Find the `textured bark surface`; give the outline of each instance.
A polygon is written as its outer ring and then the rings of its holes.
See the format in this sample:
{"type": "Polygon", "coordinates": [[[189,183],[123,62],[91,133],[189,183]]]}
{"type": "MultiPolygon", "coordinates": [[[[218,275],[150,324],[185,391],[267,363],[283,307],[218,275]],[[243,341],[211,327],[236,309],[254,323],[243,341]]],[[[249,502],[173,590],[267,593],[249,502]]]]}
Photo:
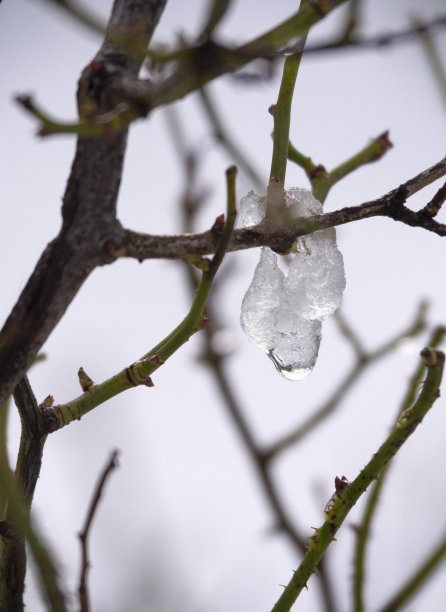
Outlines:
{"type": "MultiPolygon", "coordinates": [[[[113,260],[106,246],[119,240],[121,229],[116,219],[116,206],[126,145],[127,130],[103,138],[78,139],[75,156],[63,201],[61,230],[58,236],[47,246],[13,310],[0,333],[0,406],[4,403],[62,316],[84,281],[95,267],[113,260]]],[[[99,114],[111,111],[116,103],[115,92],[117,81],[125,76],[136,78],[142,61],[142,55],[135,51],[147,46],[165,4],[165,0],[116,0],[103,45],[92,62],[84,69],[79,83],[78,94],[79,114],[99,114]],[[120,44],[131,39],[132,45],[120,44]]]]}

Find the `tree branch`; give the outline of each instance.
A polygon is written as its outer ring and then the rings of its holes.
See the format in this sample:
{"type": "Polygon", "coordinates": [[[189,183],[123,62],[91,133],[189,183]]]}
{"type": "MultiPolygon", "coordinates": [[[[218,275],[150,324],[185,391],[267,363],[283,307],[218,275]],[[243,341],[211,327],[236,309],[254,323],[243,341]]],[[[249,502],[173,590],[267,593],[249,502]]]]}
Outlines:
{"type": "Polygon", "coordinates": [[[226,171],[227,187],[227,214],[225,223],[223,216],[218,217],[213,227],[215,232],[219,237],[219,243],[214,256],[203,268],[202,277],[195,293],[189,312],[180,324],[158,344],[149,351],[141,358],[122,370],[112,377],[97,385],[88,377],[82,369],[79,372],[80,382],[84,391],[82,395],[65,404],[52,405],[52,401],[41,404],[40,409],[44,424],[44,428],[47,433],[51,433],[77,420],[99,405],[120,393],[139,385],[152,386],[151,374],[164,364],[192,335],[201,329],[208,322],[208,318],[204,315],[204,311],[214,278],[226,252],[227,245],[230,239],[236,217],[236,208],[235,185],[236,167],[231,167],[226,171]]]}
{"type": "MultiPolygon", "coordinates": [[[[129,106],[129,111],[123,118],[122,129],[128,127],[129,123],[139,117],[145,117],[155,108],[169,104],[184,97],[188,94],[201,88],[215,78],[237,70],[257,58],[272,58],[282,53],[289,41],[306,34],[309,28],[348,0],[315,0],[304,4],[303,9],[263,34],[245,44],[235,48],[228,48],[216,43],[211,39],[201,37],[193,46],[179,49],[167,54],[161,54],[154,51],[147,51],[148,56],[156,63],[177,62],[173,73],[155,86],[149,79],[139,80],[135,74],[124,74],[119,70],[113,84],[113,92],[116,103],[126,102],[129,106]]],[[[114,125],[116,117],[111,112],[110,123],[101,120],[100,125],[95,120],[97,114],[94,104],[90,108],[91,112],[80,118],[86,120],[76,124],[72,123],[56,122],[39,110],[43,120],[44,134],[52,133],[50,127],[56,133],[69,132],[88,133],[90,121],[91,135],[107,134],[114,129],[119,129],[119,125],[114,125]]],[[[108,42],[104,47],[110,51],[114,47],[133,53],[138,61],[143,60],[142,45],[132,39],[126,31],[122,32],[119,25],[107,28],[108,42]]],[[[34,106],[24,107],[38,117],[34,106]]],[[[165,0],[159,0],[163,5],[165,0]]]]}
{"type": "Polygon", "coordinates": [[[438,397],[445,357],[442,352],[426,347],[420,354],[427,369],[427,376],[420,394],[411,408],[402,412],[394,429],[369,462],[361,471],[355,480],[350,483],[343,479],[336,478],[336,490],[325,510],[326,519],[322,526],[311,536],[309,549],[304,559],[271,612],[288,612],[303,589],[350,511],[367,488],[378,476],[381,471],[392,459],[421,422],[438,397]]]}
{"type": "Polygon", "coordinates": [[[314,163],[311,158],[307,157],[301,153],[290,143],[288,149],[288,159],[303,168],[311,184],[314,197],[319,201],[323,203],[332,187],[343,178],[363,165],[377,161],[393,146],[389,139],[388,130],[375,138],[367,145],[358,152],[330,171],[327,171],[323,165],[314,163]]]}
{"type": "Polygon", "coordinates": [[[438,568],[441,562],[444,562],[446,555],[446,535],[443,535],[436,547],[431,552],[404,584],[394,595],[387,604],[380,608],[378,612],[395,612],[403,607],[410,600],[412,596],[419,592],[426,582],[438,568]]]}
{"type": "Polygon", "coordinates": [[[362,351],[358,353],[356,362],[337,386],[331,396],[303,422],[270,446],[265,452],[268,458],[275,459],[279,454],[295,445],[310,433],[334,412],[350,390],[369,367],[393,351],[400,340],[414,337],[425,327],[425,305],[421,304],[412,323],[408,327],[373,351],[368,352],[362,351]]]}
{"type": "Polygon", "coordinates": [[[2,491],[2,499],[7,499],[6,520],[1,522],[0,555],[0,610],[23,610],[23,592],[26,569],[25,537],[29,546],[39,573],[40,582],[47,601],[48,609],[57,612],[65,612],[65,596],[60,586],[58,572],[49,550],[35,527],[30,524],[30,508],[33,494],[40,469],[42,448],[46,435],[40,429],[41,421],[33,393],[26,378],[15,389],[14,396],[22,419],[22,434],[16,471],[15,475],[11,473],[5,452],[0,455],[0,487],[2,491]]]}
{"type": "Polygon", "coordinates": [[[431,34],[436,30],[444,29],[446,26],[446,15],[442,15],[426,22],[416,22],[411,26],[395,32],[388,32],[365,38],[344,35],[339,38],[329,42],[323,43],[318,43],[305,47],[304,55],[324,53],[331,51],[340,51],[353,49],[358,50],[365,50],[376,49],[413,40],[419,36],[427,33],[431,34]]]}
{"type": "MultiPolygon", "coordinates": [[[[383,483],[384,483],[391,464],[387,464],[381,471],[376,481],[372,486],[367,498],[361,520],[359,525],[355,526],[356,537],[353,566],[353,608],[354,612],[363,612],[364,608],[363,594],[364,590],[365,564],[367,547],[370,543],[370,532],[371,526],[383,489],[383,483]]],[[[397,417],[406,410],[410,409],[411,405],[415,402],[420,386],[420,381],[424,381],[427,369],[425,362],[421,361],[417,366],[414,373],[411,378],[405,395],[397,412],[397,417]]],[[[428,346],[433,349],[438,347],[443,340],[446,333],[446,328],[442,327],[437,327],[432,333],[429,339],[428,346]]],[[[424,573],[424,580],[428,575],[427,571],[424,573]]],[[[433,572],[434,566],[431,569],[433,572]]]]}
{"type": "Polygon", "coordinates": [[[119,452],[114,449],[106,466],[103,471],[95,489],[93,497],[90,504],[83,528],[79,536],[81,543],[81,554],[82,558],[81,565],[81,572],[78,590],[79,594],[80,612],[88,612],[90,609],[87,582],[87,574],[90,564],[88,557],[88,538],[92,522],[98,506],[106,481],[112,472],[118,465],[117,461],[119,452]]]}
{"type": "MultiPolygon", "coordinates": [[[[268,246],[280,249],[281,245],[292,242],[298,237],[323,229],[373,217],[388,217],[414,227],[420,227],[441,236],[446,235],[446,225],[436,222],[430,214],[422,209],[417,213],[404,206],[404,200],[446,174],[446,157],[439,162],[378,199],[317,216],[294,220],[291,226],[275,228],[262,224],[234,231],[227,251],[235,251],[263,246],[268,246]]],[[[203,255],[215,252],[218,242],[217,236],[210,230],[204,232],[181,235],[154,235],[138,233],[131,230],[124,230],[122,242],[111,245],[117,256],[131,257],[141,261],[154,258],[182,259],[190,255],[203,255]]]]}
{"type": "MultiPolygon", "coordinates": [[[[63,201],[63,223],[60,233],[46,248],[19,299],[0,333],[0,407],[4,403],[90,273],[95,267],[112,260],[105,246],[121,235],[121,227],[116,218],[116,203],[120,182],[127,135],[125,130],[103,139],[79,138],[75,157],[63,201]]],[[[110,35],[111,31],[133,36],[138,43],[147,45],[164,6],[165,0],[153,0],[143,3],[137,0],[116,0],[103,45],[94,59],[81,75],[78,92],[78,105],[81,118],[93,113],[106,113],[115,107],[114,84],[123,72],[136,78],[141,62],[129,51],[120,47],[110,35]]]]}

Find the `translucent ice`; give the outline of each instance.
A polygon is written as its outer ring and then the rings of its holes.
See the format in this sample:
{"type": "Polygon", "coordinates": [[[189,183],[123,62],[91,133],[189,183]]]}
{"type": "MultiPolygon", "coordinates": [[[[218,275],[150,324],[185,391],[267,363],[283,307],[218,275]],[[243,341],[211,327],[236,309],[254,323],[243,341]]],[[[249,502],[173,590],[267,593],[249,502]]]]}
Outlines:
{"type": "MultiPolygon", "coordinates": [[[[297,380],[302,379],[310,373],[316,361],[320,345],[322,320],[333,314],[340,304],[345,286],[343,259],[336,245],[336,235],[333,227],[298,239],[293,246],[288,270],[284,273],[278,265],[277,255],[267,247],[262,248],[259,262],[255,270],[253,279],[243,299],[241,313],[241,326],[250,340],[267,353],[280,373],[288,379],[297,380]]],[[[285,202],[292,217],[322,214],[322,206],[307,189],[292,188],[285,192],[285,202]]],[[[251,192],[241,200],[240,213],[245,225],[257,224],[265,217],[266,200],[251,192]]]]}

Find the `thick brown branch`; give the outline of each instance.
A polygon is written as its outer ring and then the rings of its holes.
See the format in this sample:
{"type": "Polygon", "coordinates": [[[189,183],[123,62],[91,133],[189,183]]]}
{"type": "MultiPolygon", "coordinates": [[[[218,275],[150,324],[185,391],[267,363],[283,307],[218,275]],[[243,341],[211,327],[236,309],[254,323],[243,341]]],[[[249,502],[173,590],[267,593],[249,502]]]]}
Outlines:
{"type": "MultiPolygon", "coordinates": [[[[59,235],[48,245],[0,334],[0,406],[5,401],[63,314],[82,284],[94,267],[111,260],[106,248],[109,243],[119,241],[120,227],[116,220],[116,205],[128,132],[124,131],[95,139],[79,138],[74,161],[64,197],[62,210],[63,224],[59,235]]],[[[142,59],[135,55],[128,46],[124,48],[116,43],[116,31],[122,39],[132,38],[137,46],[147,45],[164,6],[166,0],[153,0],[145,2],[138,0],[116,0],[103,44],[95,58],[84,71],[79,82],[78,95],[79,113],[82,117],[110,112],[116,104],[115,81],[124,73],[136,79],[142,59]]]]}

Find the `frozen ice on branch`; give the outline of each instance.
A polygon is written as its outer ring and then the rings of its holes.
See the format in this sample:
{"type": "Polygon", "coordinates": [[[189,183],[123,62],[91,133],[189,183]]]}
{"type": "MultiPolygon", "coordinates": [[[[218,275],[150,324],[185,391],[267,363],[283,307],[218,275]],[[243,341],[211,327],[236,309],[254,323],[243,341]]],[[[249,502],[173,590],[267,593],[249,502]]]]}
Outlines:
{"type": "MultiPolygon", "coordinates": [[[[340,304],[345,286],[343,257],[337,247],[335,228],[328,228],[297,239],[292,247],[287,273],[279,267],[277,255],[268,247],[263,247],[251,284],[244,297],[241,310],[241,326],[250,340],[269,355],[279,372],[289,380],[299,380],[307,376],[314,367],[320,346],[322,321],[335,312],[340,304]]],[[[240,213],[245,226],[258,224],[265,218],[267,203],[270,211],[277,207],[277,214],[281,214],[280,202],[284,203],[291,218],[304,217],[322,214],[322,204],[315,199],[310,191],[299,188],[291,188],[285,192],[280,185],[271,183],[268,196],[270,202],[251,191],[240,202],[240,213]]]]}

